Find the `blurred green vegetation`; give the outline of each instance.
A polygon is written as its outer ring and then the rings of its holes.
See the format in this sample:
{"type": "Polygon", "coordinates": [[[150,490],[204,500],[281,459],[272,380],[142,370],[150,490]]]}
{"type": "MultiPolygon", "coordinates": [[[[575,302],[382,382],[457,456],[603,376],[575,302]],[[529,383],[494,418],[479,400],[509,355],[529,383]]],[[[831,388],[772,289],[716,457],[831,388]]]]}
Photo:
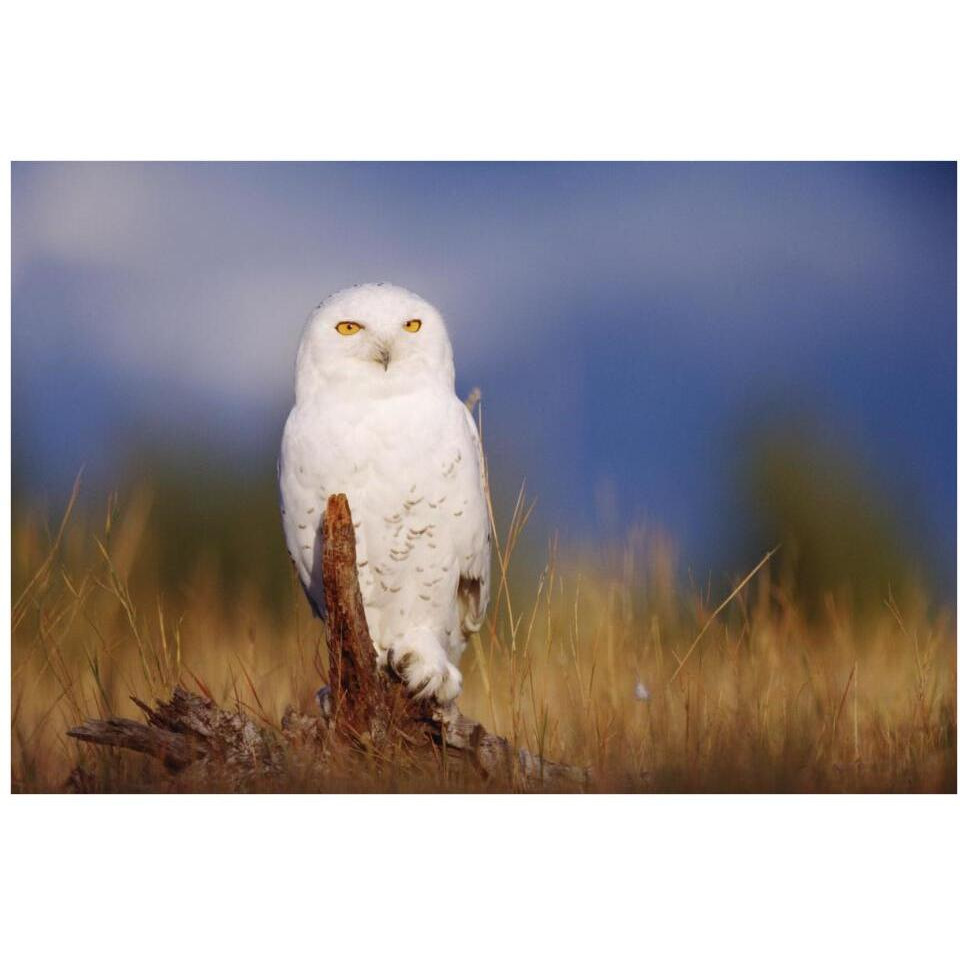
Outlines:
{"type": "Polygon", "coordinates": [[[902,526],[903,511],[869,474],[865,465],[844,448],[818,437],[812,424],[785,421],[757,432],[747,445],[742,481],[753,554],[763,546],[779,543],[781,547],[777,561],[779,577],[812,618],[823,617],[828,603],[843,602],[861,614],[878,609],[891,595],[903,604],[915,594],[923,579],[918,551],[902,526]]]}
{"type": "MultiPolygon", "coordinates": [[[[774,575],[812,618],[822,618],[832,603],[851,605],[857,612],[878,611],[892,594],[903,605],[929,585],[922,563],[922,544],[905,529],[906,510],[873,477],[847,444],[824,440],[814,423],[782,417],[755,429],[742,443],[730,543],[714,545],[728,559],[720,575],[746,571],[774,544],[782,546],[773,563],[774,575]]],[[[141,447],[125,460],[117,493],[117,507],[143,516],[145,542],[152,548],[138,557],[131,574],[141,587],[155,585],[169,601],[184,601],[200,575],[220,585],[222,598],[241,594],[276,621],[290,611],[291,595],[299,592],[292,574],[280,523],[274,461],[268,452],[260,456],[182,441],[141,447]]],[[[517,583],[535,586],[553,530],[551,520],[535,513],[533,534],[521,539],[512,563],[517,583]]],[[[61,505],[31,501],[28,484],[19,479],[14,488],[13,518],[31,512],[48,527],[56,524],[61,505]]],[[[505,525],[515,510],[517,492],[497,469],[492,487],[496,517],[505,525]]],[[[77,511],[98,523],[104,512],[104,494],[84,485],[77,511]]],[[[28,571],[14,564],[14,580],[28,571]]]]}
{"type": "Polygon", "coordinates": [[[290,567],[279,517],[278,495],[273,461],[265,460],[263,470],[251,471],[249,457],[233,459],[223,451],[179,447],[175,449],[151,449],[132,457],[123,473],[127,479],[120,497],[121,503],[139,494],[150,499],[147,522],[152,550],[144,561],[152,565],[155,579],[166,594],[175,596],[190,585],[200,569],[221,585],[226,597],[242,589],[254,589],[269,613],[279,618],[282,605],[289,599],[290,567]]]}

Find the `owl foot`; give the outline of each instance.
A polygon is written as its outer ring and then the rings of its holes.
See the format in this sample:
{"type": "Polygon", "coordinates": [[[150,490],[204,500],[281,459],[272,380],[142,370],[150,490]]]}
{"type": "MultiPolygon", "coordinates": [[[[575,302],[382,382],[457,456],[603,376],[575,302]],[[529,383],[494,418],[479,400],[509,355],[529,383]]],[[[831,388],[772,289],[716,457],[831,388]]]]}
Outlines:
{"type": "Polygon", "coordinates": [[[458,668],[451,663],[444,651],[436,644],[424,645],[401,639],[387,651],[387,664],[392,673],[403,682],[414,699],[434,698],[441,703],[450,703],[460,694],[462,687],[462,676],[458,668]]]}

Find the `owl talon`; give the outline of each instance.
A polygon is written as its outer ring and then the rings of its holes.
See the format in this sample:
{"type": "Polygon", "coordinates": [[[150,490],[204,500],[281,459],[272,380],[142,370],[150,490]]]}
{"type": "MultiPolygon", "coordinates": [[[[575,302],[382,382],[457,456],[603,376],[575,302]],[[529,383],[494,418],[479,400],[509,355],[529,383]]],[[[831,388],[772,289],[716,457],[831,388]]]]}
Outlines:
{"type": "Polygon", "coordinates": [[[409,688],[409,694],[412,699],[419,699],[424,696],[428,687],[432,683],[432,678],[429,677],[424,679],[414,687],[409,688]]]}
{"type": "Polygon", "coordinates": [[[399,680],[406,683],[406,674],[412,662],[414,656],[412,652],[407,652],[401,655],[397,656],[394,650],[390,649],[387,653],[387,665],[390,672],[399,680]]]}
{"type": "Polygon", "coordinates": [[[460,672],[447,658],[441,648],[435,651],[432,647],[425,651],[406,649],[400,654],[394,647],[387,651],[386,660],[389,671],[406,686],[409,696],[414,699],[422,699],[433,698],[442,703],[450,702],[458,696],[462,687],[462,678],[460,672]]]}
{"type": "Polygon", "coordinates": [[[326,685],[315,692],[315,700],[324,717],[329,718],[333,712],[333,698],[330,686],[326,685]]]}

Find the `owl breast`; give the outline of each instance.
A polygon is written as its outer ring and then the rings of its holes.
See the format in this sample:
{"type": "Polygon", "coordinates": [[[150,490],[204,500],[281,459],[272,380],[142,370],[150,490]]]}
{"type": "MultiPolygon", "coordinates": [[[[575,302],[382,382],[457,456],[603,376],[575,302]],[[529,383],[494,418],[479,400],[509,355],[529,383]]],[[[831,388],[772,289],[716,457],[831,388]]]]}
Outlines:
{"type": "Polygon", "coordinates": [[[323,548],[317,535],[327,496],[341,492],[347,494],[355,525],[360,585],[372,638],[382,652],[408,633],[426,629],[435,635],[455,663],[465,641],[457,597],[461,578],[472,564],[481,567],[488,536],[486,501],[476,443],[465,409],[453,392],[429,388],[401,396],[365,401],[322,396],[293,410],[287,424],[281,453],[280,478],[284,525],[290,551],[309,596],[319,606],[323,606],[319,559],[323,548]]]}

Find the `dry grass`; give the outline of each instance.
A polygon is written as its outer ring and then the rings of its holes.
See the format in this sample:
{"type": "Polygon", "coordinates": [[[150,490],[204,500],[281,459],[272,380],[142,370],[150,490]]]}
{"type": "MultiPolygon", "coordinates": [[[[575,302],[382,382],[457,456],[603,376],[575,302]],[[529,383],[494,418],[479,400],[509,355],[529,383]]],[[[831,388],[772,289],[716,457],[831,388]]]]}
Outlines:
{"type": "MultiPolygon", "coordinates": [[[[931,612],[920,597],[891,597],[882,609],[855,614],[825,596],[823,620],[812,624],[777,579],[775,563],[760,563],[752,578],[701,589],[682,583],[667,542],[636,530],[617,549],[564,556],[551,544],[539,579],[515,578],[510,567],[529,510],[521,494],[508,531],[498,539],[500,576],[487,625],[464,657],[463,711],[536,753],[593,767],[593,789],[609,791],[956,791],[956,644],[953,611],[931,612]],[[647,700],[634,695],[638,681],[650,692],[647,700]]],[[[308,705],[325,672],[322,626],[313,621],[294,581],[282,603],[267,604],[254,582],[224,590],[214,565],[199,557],[178,596],[164,598],[151,571],[157,532],[151,527],[149,497],[141,494],[120,511],[111,503],[105,520],[69,515],[58,533],[26,510],[13,519],[12,778],[15,791],[59,791],[78,764],[88,770],[96,790],[164,791],[179,788],[160,764],[146,758],[100,750],[67,739],[64,731],[89,716],[139,716],[129,697],[164,697],[176,681],[209,694],[224,706],[240,705],[264,723],[277,724],[286,705],[308,705]]],[[[321,782],[292,778],[281,790],[463,789],[478,786],[424,770],[373,772],[368,768],[321,782]]]]}

